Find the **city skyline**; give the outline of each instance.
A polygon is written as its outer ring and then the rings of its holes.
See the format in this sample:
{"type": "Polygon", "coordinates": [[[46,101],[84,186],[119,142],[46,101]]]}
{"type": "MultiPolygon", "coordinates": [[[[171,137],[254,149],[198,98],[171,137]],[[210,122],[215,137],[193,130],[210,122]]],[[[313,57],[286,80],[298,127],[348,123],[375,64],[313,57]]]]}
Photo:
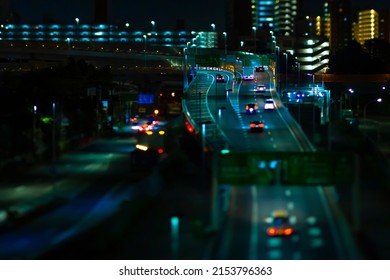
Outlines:
{"type": "MultiPolygon", "coordinates": [[[[211,30],[211,24],[214,23],[218,32],[225,31],[225,0],[216,0],[211,2],[204,0],[199,0],[195,2],[179,2],[174,4],[166,3],[156,0],[137,3],[136,7],[127,8],[128,2],[125,0],[109,0],[108,22],[115,24],[129,23],[131,28],[142,29],[152,28],[151,21],[155,21],[155,29],[171,29],[176,27],[178,20],[184,20],[186,29],[201,30],[211,30]],[[168,9],[169,13],[160,11],[167,11],[168,9]]],[[[60,0],[55,2],[46,0],[9,0],[15,13],[19,18],[20,22],[25,23],[43,22],[43,20],[61,23],[73,23],[76,17],[80,19],[80,23],[85,23],[89,24],[93,23],[94,11],[94,0],[85,0],[81,2],[76,0],[60,0]]],[[[389,3],[385,0],[378,0],[370,3],[366,0],[352,0],[353,7],[363,8],[389,8],[389,3]]],[[[309,15],[321,15],[323,3],[310,1],[305,1],[305,13],[309,15]]]]}

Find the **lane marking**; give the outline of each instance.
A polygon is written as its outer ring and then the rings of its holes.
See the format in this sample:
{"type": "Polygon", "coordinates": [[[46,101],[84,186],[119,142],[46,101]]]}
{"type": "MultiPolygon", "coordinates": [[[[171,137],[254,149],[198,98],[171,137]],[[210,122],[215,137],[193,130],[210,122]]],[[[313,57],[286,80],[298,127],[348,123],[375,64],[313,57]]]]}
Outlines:
{"type": "Polygon", "coordinates": [[[257,197],[257,188],[254,186],[252,186],[251,189],[252,204],[251,225],[251,234],[249,248],[249,259],[252,260],[256,260],[257,258],[258,244],[258,221],[259,221],[257,197]]]}

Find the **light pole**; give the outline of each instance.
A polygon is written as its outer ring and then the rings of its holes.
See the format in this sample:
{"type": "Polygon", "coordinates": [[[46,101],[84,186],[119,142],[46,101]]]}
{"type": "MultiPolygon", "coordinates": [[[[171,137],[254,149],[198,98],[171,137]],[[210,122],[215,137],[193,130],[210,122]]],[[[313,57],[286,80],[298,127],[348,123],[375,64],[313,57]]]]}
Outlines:
{"type": "Polygon", "coordinates": [[[256,35],[257,29],[254,25],[252,28],[252,29],[254,32],[254,54],[256,54],[256,47],[257,49],[256,45],[256,41],[257,35],[256,37],[257,33],[256,35]]]}
{"type": "Polygon", "coordinates": [[[52,163],[51,168],[52,186],[52,190],[55,196],[56,192],[56,163],[55,165],[56,157],[56,104],[54,101],[52,104],[52,163]]]}
{"type": "Polygon", "coordinates": [[[37,107],[35,104],[33,107],[33,125],[32,134],[33,150],[33,156],[35,156],[36,152],[36,119],[37,107]]]}
{"type": "Polygon", "coordinates": [[[69,52],[70,46],[70,38],[69,37],[66,39],[67,43],[67,48],[69,52]]]}
{"type": "Polygon", "coordinates": [[[286,57],[286,67],[285,71],[286,69],[285,74],[285,90],[287,90],[287,86],[288,80],[287,75],[288,77],[288,54],[286,51],[284,54],[286,57]]]}
{"type": "Polygon", "coordinates": [[[144,68],[146,68],[146,49],[147,37],[144,33],[143,38],[144,36],[144,68]]]}
{"type": "Polygon", "coordinates": [[[78,41],[77,39],[79,36],[79,18],[76,17],[75,19],[76,25],[76,36],[75,40],[78,41]]]}
{"type": "Polygon", "coordinates": [[[152,26],[152,31],[155,31],[155,21],[152,20],[151,22],[152,26]]]}
{"type": "Polygon", "coordinates": [[[225,49],[225,55],[227,55],[227,32],[223,32],[224,37],[225,49]]]}
{"type": "Polygon", "coordinates": [[[280,76],[280,47],[276,45],[275,47],[276,49],[276,85],[277,83],[276,88],[277,88],[276,91],[280,93],[280,80],[279,82],[280,76]]]}
{"type": "Polygon", "coordinates": [[[298,68],[297,67],[298,71],[297,69],[298,74],[297,72],[298,76],[298,88],[300,85],[300,62],[296,61],[298,68]]]}
{"type": "Polygon", "coordinates": [[[364,107],[364,123],[366,123],[366,109],[369,104],[376,103],[381,103],[382,101],[382,99],[380,98],[375,99],[377,100],[373,100],[367,103],[364,107]]]}
{"type": "Polygon", "coordinates": [[[308,73],[307,75],[312,77],[312,93],[314,93],[314,88],[315,78],[315,74],[313,73],[308,73]]]}
{"type": "Polygon", "coordinates": [[[211,26],[214,33],[215,31],[215,27],[216,27],[214,23],[211,24],[211,26]]]}

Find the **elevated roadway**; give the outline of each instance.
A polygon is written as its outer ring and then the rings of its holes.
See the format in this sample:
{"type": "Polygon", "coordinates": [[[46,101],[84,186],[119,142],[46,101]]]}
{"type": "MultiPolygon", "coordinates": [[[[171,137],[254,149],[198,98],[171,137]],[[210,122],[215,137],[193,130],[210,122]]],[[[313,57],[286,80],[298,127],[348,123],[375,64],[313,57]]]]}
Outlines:
{"type": "MultiPolygon", "coordinates": [[[[357,259],[361,257],[353,241],[352,234],[343,216],[334,204],[333,187],[320,185],[304,186],[299,185],[289,186],[280,185],[277,181],[271,184],[261,184],[254,182],[248,185],[220,184],[215,185],[214,211],[210,221],[217,229],[218,234],[213,248],[206,258],[215,259],[357,259]],[[295,235],[288,237],[269,237],[266,232],[271,222],[271,213],[276,210],[286,210],[289,214],[289,220],[295,231],[295,235]]],[[[200,71],[189,86],[186,98],[183,103],[184,111],[188,120],[212,148],[217,156],[223,150],[238,154],[243,152],[257,154],[273,152],[292,152],[313,153],[317,150],[306,137],[302,130],[283,105],[275,91],[274,78],[271,71],[255,73],[254,81],[241,81],[239,72],[234,79],[232,73],[218,70],[200,71]],[[276,105],[276,109],[271,111],[263,110],[265,99],[253,90],[257,84],[265,84],[276,105]],[[248,126],[252,120],[262,120],[266,125],[263,133],[251,133],[248,126]],[[260,111],[256,114],[247,114],[244,106],[249,103],[255,103],[260,111]],[[225,83],[220,83],[215,80],[216,73],[225,76],[225,83]]]]}

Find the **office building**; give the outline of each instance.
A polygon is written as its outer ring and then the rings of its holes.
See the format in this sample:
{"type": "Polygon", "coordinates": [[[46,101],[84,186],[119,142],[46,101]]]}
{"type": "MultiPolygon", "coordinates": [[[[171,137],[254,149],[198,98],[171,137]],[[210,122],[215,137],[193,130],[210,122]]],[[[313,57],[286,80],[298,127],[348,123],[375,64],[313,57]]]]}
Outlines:
{"type": "Polygon", "coordinates": [[[379,38],[379,16],[378,12],[372,9],[368,10],[366,10],[358,12],[358,19],[357,21],[354,25],[353,32],[353,36],[354,38],[359,44],[364,45],[365,41],[368,40],[372,39],[379,38]]]}
{"type": "Polygon", "coordinates": [[[352,39],[352,22],[351,18],[352,14],[351,7],[351,0],[328,0],[329,15],[330,31],[329,35],[330,47],[331,54],[333,54],[339,50],[345,47],[349,44],[352,39]]]}
{"type": "Polygon", "coordinates": [[[107,24],[108,22],[108,0],[94,0],[94,23],[97,24],[107,24]]]}

